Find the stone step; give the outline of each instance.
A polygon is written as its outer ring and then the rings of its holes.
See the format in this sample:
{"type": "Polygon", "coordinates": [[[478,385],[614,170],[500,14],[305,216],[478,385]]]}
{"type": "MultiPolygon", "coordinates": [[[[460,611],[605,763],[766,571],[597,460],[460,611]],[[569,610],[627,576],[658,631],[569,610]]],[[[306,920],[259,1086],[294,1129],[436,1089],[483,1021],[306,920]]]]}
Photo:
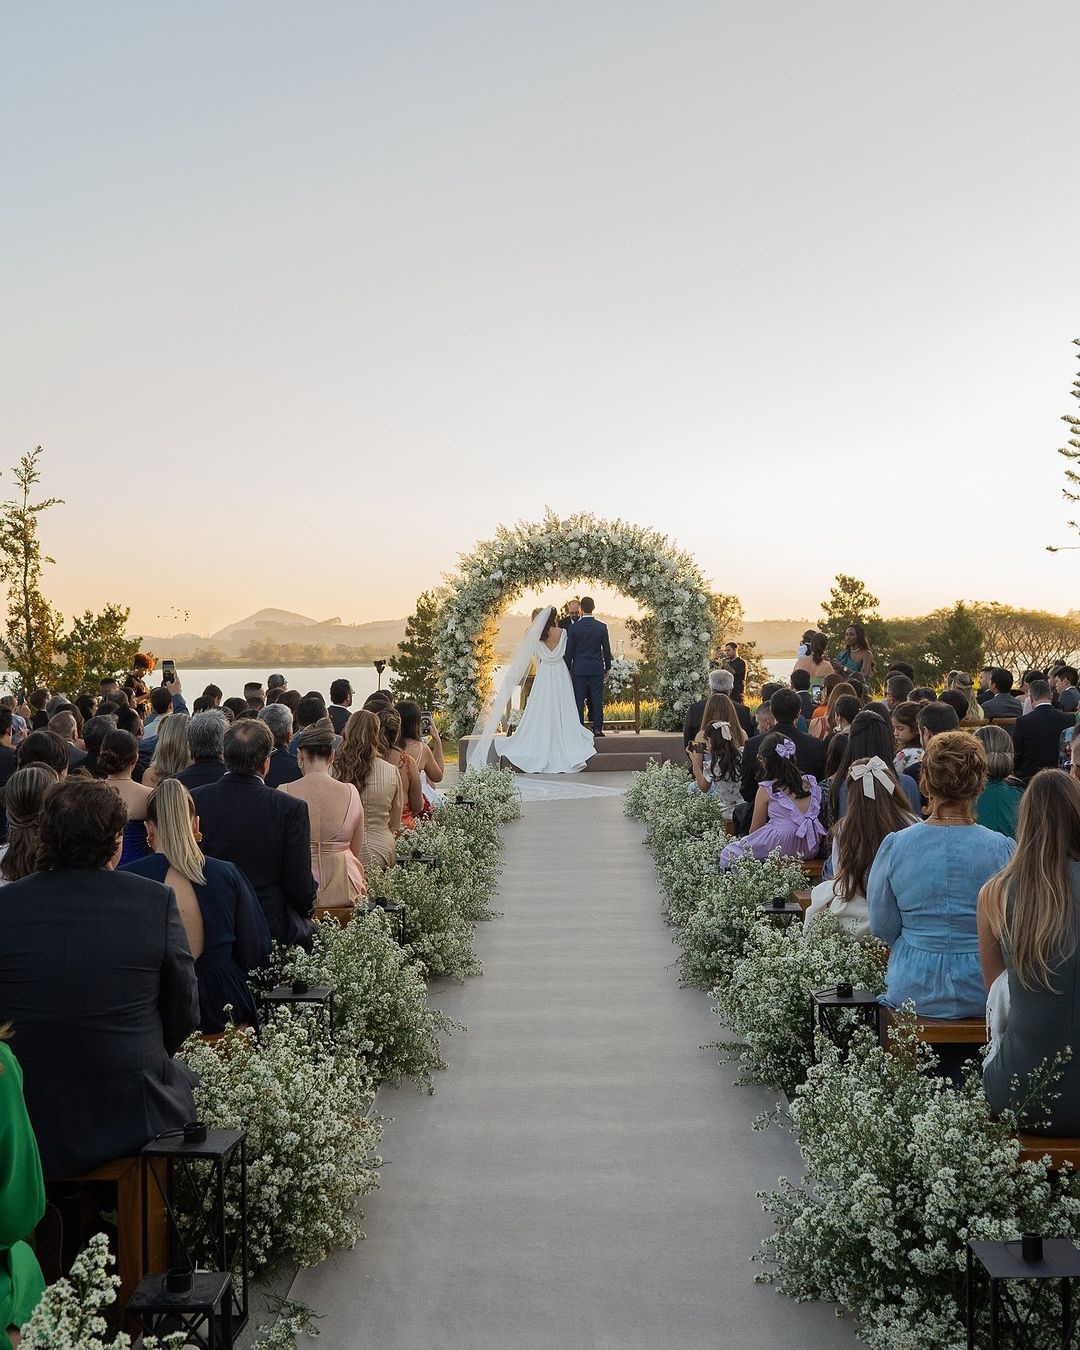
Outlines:
{"type": "MultiPolygon", "coordinates": [[[[635,771],[643,768],[650,762],[685,762],[682,735],[677,732],[644,731],[640,733],[630,732],[610,732],[595,740],[595,754],[588,764],[588,771],[635,771]]],[[[460,739],[458,747],[459,769],[464,772],[468,761],[468,751],[472,738],[467,736],[460,739]]]]}
{"type": "Polygon", "coordinates": [[[642,770],[651,762],[662,762],[659,753],[644,753],[627,751],[625,752],[609,752],[598,754],[587,762],[586,772],[633,772],[642,770]]]}

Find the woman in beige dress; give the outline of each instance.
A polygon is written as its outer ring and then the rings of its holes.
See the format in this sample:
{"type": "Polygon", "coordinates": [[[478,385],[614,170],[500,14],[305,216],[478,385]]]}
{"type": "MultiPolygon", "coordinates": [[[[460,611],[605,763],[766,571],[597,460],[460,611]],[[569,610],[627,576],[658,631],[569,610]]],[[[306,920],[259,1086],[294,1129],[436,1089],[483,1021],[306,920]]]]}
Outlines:
{"type": "Polygon", "coordinates": [[[278,790],[307,802],[310,821],[312,868],[319,885],[318,904],[323,907],[348,908],[367,891],[362,860],[365,835],[364,810],[357,787],[332,776],[335,734],[329,718],[323,718],[300,732],[296,754],[303,778],[280,785],[278,790]]]}
{"type": "Polygon", "coordinates": [[[401,826],[404,792],[399,770],[380,756],[382,730],[379,718],[371,711],[361,710],[351,714],[342,734],[342,743],[332,770],[335,778],[356,788],[362,801],[364,814],[364,833],[361,859],[366,873],[372,865],[391,866],[395,860],[395,837],[401,826]]]}

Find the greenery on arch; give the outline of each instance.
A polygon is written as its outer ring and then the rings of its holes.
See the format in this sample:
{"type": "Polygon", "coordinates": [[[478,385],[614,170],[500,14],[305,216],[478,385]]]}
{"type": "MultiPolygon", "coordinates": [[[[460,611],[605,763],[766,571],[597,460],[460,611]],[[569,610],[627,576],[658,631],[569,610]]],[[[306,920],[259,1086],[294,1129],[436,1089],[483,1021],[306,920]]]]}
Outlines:
{"type": "MultiPolygon", "coordinates": [[[[714,636],[714,601],[696,562],[657,532],[619,520],[606,521],[586,513],[562,519],[550,512],[538,522],[498,528],[495,537],[462,556],[458,575],[448,579],[449,588],[435,639],[443,682],[444,706],[458,735],[471,731],[490,688],[492,662],[490,642],[493,623],[506,606],[524,592],[554,583],[570,585],[587,580],[598,581],[632,598],[654,615],[659,631],[658,691],[661,728],[678,729],[687,708],[699,696],[706,680],[709,648],[714,636]]],[[[733,613],[739,607],[733,602],[726,607],[733,613]]]]}

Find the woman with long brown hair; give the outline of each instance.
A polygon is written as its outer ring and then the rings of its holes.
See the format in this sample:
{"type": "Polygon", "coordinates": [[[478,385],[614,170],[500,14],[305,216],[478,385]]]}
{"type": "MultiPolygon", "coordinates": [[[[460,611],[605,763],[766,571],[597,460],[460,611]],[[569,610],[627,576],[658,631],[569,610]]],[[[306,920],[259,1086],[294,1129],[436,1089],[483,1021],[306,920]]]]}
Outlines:
{"type": "Polygon", "coordinates": [[[361,859],[366,875],[373,863],[385,867],[395,863],[395,837],[400,829],[404,796],[401,778],[397,769],[381,756],[382,726],[375,713],[362,709],[352,714],[345,725],[341,746],[332,769],[335,778],[355,786],[360,795],[364,814],[364,833],[361,859]]]}
{"type": "Polygon", "coordinates": [[[835,681],[829,690],[826,704],[815,709],[808,726],[808,734],[824,740],[839,729],[836,716],[836,708],[838,700],[845,695],[856,697],[854,686],[839,677],[835,677],[835,681]]]}
{"type": "Polygon", "coordinates": [[[1007,1027],[994,1040],[994,1052],[984,1065],[983,1086],[994,1110],[1025,1109],[1029,1079],[1045,1061],[1066,1050],[1072,1053],[1047,1095],[1029,1107],[1028,1124],[1053,1134],[1080,1134],[1080,951],[1077,940],[1080,899],[1080,785],[1071,776],[1051,768],[1035,774],[1022,796],[1016,850],[1007,866],[983,886],[978,899],[979,951],[987,989],[1005,972],[1008,989],[1007,1027]]]}
{"type": "Polygon", "coordinates": [[[8,820],[8,840],[0,851],[0,886],[18,880],[35,872],[38,847],[38,823],[45,795],[59,780],[58,774],[46,764],[34,763],[16,770],[3,789],[3,798],[8,820]]]}
{"type": "Polygon", "coordinates": [[[741,801],[740,783],[742,751],[747,739],[730,698],[724,694],[712,694],[706,703],[698,735],[687,749],[694,781],[686,786],[691,795],[697,791],[716,799],[724,820],[731,820],[735,806],[741,801]]]}
{"type": "Polygon", "coordinates": [[[812,891],[811,904],[804,917],[804,934],[815,915],[824,912],[833,913],[854,939],[864,941],[871,937],[866,899],[867,879],[882,842],[887,836],[917,823],[918,819],[886,762],[877,756],[864,757],[850,763],[847,772],[848,787],[846,812],[833,828],[835,868],[833,876],[817,885],[812,891]]]}

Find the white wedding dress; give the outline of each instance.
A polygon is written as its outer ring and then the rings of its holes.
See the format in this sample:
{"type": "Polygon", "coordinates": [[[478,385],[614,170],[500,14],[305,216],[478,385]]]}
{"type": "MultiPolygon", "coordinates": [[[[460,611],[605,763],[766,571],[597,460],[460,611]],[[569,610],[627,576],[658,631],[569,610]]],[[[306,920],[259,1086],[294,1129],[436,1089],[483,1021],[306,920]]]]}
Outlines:
{"type": "Polygon", "coordinates": [[[579,772],[596,752],[593,735],[579,720],[570,674],[564,660],[567,637],[566,630],[560,630],[560,638],[554,650],[550,650],[543,642],[535,641],[532,652],[536,661],[536,674],[525,710],[512,736],[494,736],[495,753],[504,757],[522,772],[555,774],[579,772]]]}

